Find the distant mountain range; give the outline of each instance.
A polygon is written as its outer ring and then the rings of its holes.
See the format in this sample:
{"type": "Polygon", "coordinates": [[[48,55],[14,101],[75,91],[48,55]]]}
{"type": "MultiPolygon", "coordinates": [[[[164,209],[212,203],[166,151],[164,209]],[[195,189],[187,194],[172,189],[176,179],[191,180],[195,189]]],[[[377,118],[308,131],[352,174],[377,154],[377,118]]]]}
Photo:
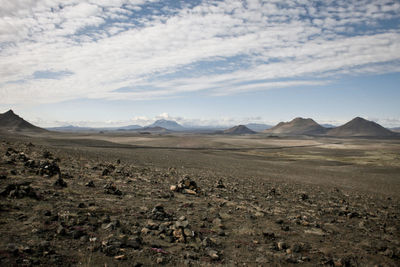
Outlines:
{"type": "MultiPolygon", "coordinates": [[[[357,117],[345,124],[338,127],[324,127],[313,120],[309,118],[302,118],[298,117],[289,122],[281,122],[272,128],[268,125],[251,123],[246,125],[238,125],[225,130],[220,130],[216,132],[216,128],[211,126],[208,129],[207,126],[197,126],[185,127],[174,121],[165,119],[159,120],[148,126],[144,127],[137,125],[130,125],[122,127],[108,127],[100,128],[80,127],[69,125],[70,126],[48,128],[48,130],[54,131],[73,132],[108,131],[133,131],[145,133],[192,132],[199,132],[236,135],[249,134],[254,134],[261,131],[265,134],[284,135],[316,135],[323,136],[346,137],[358,136],[373,137],[381,137],[400,136],[400,134],[392,131],[372,121],[357,117]]],[[[36,126],[26,121],[17,115],[11,110],[0,115],[0,132],[32,132],[41,133],[48,131],[36,126]]],[[[400,130],[400,127],[394,129],[395,131],[400,130]]]]}
{"type": "Polygon", "coordinates": [[[175,131],[182,131],[186,129],[181,125],[174,121],[170,120],[161,119],[154,122],[154,123],[146,127],[160,127],[164,128],[168,130],[175,131]]]}
{"type": "Polygon", "coordinates": [[[169,132],[169,130],[165,128],[158,126],[151,126],[147,127],[144,127],[140,129],[140,132],[158,133],[164,133],[169,132]]]}
{"type": "Polygon", "coordinates": [[[328,128],[333,128],[337,127],[337,126],[330,124],[319,124],[323,127],[326,128],[330,129],[328,128]]]}
{"type": "Polygon", "coordinates": [[[100,131],[129,131],[144,128],[138,125],[131,125],[119,127],[84,127],[69,125],[67,126],[54,127],[46,128],[51,131],[70,132],[81,132],[100,131]]]}
{"type": "Polygon", "coordinates": [[[257,132],[261,132],[268,129],[272,128],[273,126],[265,124],[253,123],[248,123],[250,124],[245,124],[246,127],[253,131],[257,132]]]}

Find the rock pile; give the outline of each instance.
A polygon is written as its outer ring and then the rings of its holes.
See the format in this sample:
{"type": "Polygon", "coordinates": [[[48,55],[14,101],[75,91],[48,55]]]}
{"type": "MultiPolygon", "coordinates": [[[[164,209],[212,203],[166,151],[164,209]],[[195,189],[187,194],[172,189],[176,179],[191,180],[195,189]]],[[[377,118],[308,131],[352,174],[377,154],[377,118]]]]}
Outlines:
{"type": "Polygon", "coordinates": [[[107,194],[120,195],[118,196],[122,195],[122,193],[113,182],[108,182],[104,187],[104,192],[107,194]]]}
{"type": "Polygon", "coordinates": [[[148,217],[153,220],[163,221],[167,221],[171,220],[172,216],[166,212],[165,211],[163,205],[159,204],[157,204],[151,211],[149,216],[148,217]]]}
{"type": "Polygon", "coordinates": [[[176,242],[181,242],[185,243],[190,241],[195,238],[195,232],[191,230],[191,228],[189,222],[186,218],[185,216],[181,216],[172,226],[173,232],[172,232],[174,239],[175,237],[176,242]]]}
{"type": "Polygon", "coordinates": [[[116,169],[114,165],[110,164],[106,166],[106,167],[102,172],[102,176],[106,176],[109,175],[116,169]]]}
{"type": "Polygon", "coordinates": [[[1,196],[13,198],[20,198],[29,197],[38,200],[40,199],[40,195],[37,193],[35,189],[30,186],[30,182],[26,182],[24,183],[16,183],[7,185],[7,187],[2,191],[0,193],[1,196]]]}
{"type": "Polygon", "coordinates": [[[51,161],[44,161],[46,162],[42,162],[39,167],[39,174],[43,176],[45,175],[49,177],[50,177],[54,176],[58,174],[60,175],[61,173],[59,166],[54,161],[50,162],[51,161]]]}
{"type": "Polygon", "coordinates": [[[185,176],[182,180],[179,181],[177,185],[172,185],[170,188],[171,191],[186,194],[195,195],[199,193],[200,193],[200,189],[197,185],[195,181],[192,180],[189,176],[185,176]]]}

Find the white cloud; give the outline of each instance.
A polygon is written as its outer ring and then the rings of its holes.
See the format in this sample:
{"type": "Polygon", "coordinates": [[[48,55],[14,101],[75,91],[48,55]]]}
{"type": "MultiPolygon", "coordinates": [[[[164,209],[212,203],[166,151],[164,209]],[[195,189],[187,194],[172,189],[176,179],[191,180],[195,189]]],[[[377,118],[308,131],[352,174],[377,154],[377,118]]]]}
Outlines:
{"type": "Polygon", "coordinates": [[[311,1],[230,1],[214,2],[206,1],[192,8],[186,6],[179,10],[165,7],[166,13],[140,13],[150,1],[75,0],[71,1],[51,0],[34,1],[24,0],[1,0],[0,19],[0,99],[3,104],[24,103],[51,103],[79,98],[134,99],[138,100],[173,96],[194,91],[203,91],[213,95],[221,95],[291,86],[313,86],[328,83],[336,74],[368,74],[375,71],[381,73],[399,71],[400,49],[400,31],[397,27],[385,28],[381,22],[400,18],[400,4],[392,0],[378,1],[337,1],[337,6],[329,5],[328,1],[321,1],[318,6],[311,1]],[[35,71],[68,71],[73,73],[58,80],[32,79],[35,71]],[[228,62],[220,72],[214,72],[213,62],[224,59],[228,62]],[[121,87],[139,88],[131,92],[112,92],[121,87]],[[183,69],[192,69],[193,75],[179,74],[183,69]],[[170,78],[163,78],[170,73],[170,78]]]}

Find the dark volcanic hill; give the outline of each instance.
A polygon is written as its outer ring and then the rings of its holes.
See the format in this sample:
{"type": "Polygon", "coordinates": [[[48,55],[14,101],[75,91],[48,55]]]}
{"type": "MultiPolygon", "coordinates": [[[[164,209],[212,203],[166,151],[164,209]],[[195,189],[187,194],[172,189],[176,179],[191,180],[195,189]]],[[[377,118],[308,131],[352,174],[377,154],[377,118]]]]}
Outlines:
{"type": "Polygon", "coordinates": [[[0,131],[13,132],[46,132],[46,130],[33,125],[30,123],[26,121],[17,115],[11,110],[7,111],[7,112],[0,114],[0,131]]]}
{"type": "Polygon", "coordinates": [[[264,131],[264,133],[282,134],[291,135],[318,135],[326,133],[326,129],[317,123],[312,119],[308,118],[307,119],[298,117],[289,122],[281,122],[272,128],[264,131]]]}
{"type": "Polygon", "coordinates": [[[177,122],[169,120],[162,119],[156,121],[152,124],[146,127],[161,127],[167,129],[167,130],[178,131],[184,130],[184,127],[177,123],[177,122]]]}
{"type": "Polygon", "coordinates": [[[354,118],[354,119],[343,125],[330,130],[327,133],[327,135],[332,136],[392,136],[396,135],[395,133],[372,121],[367,120],[359,117],[354,118]]]}
{"type": "Polygon", "coordinates": [[[255,134],[256,132],[251,130],[245,126],[243,125],[238,125],[224,131],[222,132],[225,134],[239,135],[242,134],[255,134]]]}

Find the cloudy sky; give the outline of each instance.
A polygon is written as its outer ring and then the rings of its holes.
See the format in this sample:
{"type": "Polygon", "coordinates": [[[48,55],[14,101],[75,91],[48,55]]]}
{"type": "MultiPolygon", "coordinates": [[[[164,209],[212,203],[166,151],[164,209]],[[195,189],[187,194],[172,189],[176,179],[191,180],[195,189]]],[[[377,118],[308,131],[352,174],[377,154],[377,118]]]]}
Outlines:
{"type": "Polygon", "coordinates": [[[0,0],[0,112],[12,109],[24,118],[41,126],[72,124],[98,126],[103,125],[146,124],[157,118],[171,118],[187,124],[231,124],[251,122],[273,123],[290,120],[296,116],[311,117],[322,123],[342,123],[356,116],[362,116],[388,126],[400,126],[400,2],[396,0],[230,0],[223,1],[193,0],[0,0]]]}

